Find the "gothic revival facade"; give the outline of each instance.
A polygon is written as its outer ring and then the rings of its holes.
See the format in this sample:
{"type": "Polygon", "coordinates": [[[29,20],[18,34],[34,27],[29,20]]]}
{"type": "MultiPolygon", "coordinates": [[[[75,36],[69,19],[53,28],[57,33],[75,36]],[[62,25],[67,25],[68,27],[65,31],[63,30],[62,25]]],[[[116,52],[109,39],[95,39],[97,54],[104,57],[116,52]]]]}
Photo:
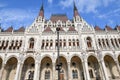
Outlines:
{"type": "Polygon", "coordinates": [[[44,9],[42,4],[38,17],[34,20],[34,21],[31,26],[30,26],[25,29],[22,26],[21,28],[17,30],[13,30],[12,26],[6,30],[4,30],[0,29],[0,80],[56,80],[58,79],[57,75],[57,71],[55,67],[57,63],[57,45],[58,47],[56,28],[59,27],[60,29],[59,34],[60,32],[60,38],[59,42],[60,50],[60,62],[62,66],[60,73],[60,80],[120,80],[120,26],[116,26],[115,30],[106,25],[105,29],[101,29],[97,26],[94,27],[88,24],[79,14],[77,9],[75,5],[74,6],[74,13],[73,18],[72,20],[68,19],[66,15],[64,14],[53,14],[49,20],[46,20],[44,16],[44,9]]]}

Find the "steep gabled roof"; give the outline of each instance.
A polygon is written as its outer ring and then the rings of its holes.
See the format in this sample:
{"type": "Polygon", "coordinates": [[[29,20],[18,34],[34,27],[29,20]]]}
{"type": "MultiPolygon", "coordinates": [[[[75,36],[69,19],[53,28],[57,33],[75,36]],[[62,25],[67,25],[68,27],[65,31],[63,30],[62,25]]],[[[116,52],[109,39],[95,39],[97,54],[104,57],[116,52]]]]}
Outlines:
{"type": "Polygon", "coordinates": [[[74,4],[74,17],[79,16],[79,13],[77,8],[75,4],[75,1],[74,4]]]}
{"type": "Polygon", "coordinates": [[[13,27],[12,26],[10,27],[6,30],[3,32],[12,32],[13,31],[13,27]]]}
{"type": "Polygon", "coordinates": [[[50,19],[52,22],[58,22],[56,21],[60,20],[64,22],[66,22],[68,19],[66,15],[67,14],[53,14],[50,19]]]}
{"type": "Polygon", "coordinates": [[[25,28],[24,27],[20,27],[17,31],[16,29],[15,32],[24,32],[25,30],[25,28]]]}
{"type": "Polygon", "coordinates": [[[107,25],[104,27],[108,30],[113,30],[110,26],[107,25]]]}
{"type": "Polygon", "coordinates": [[[43,3],[40,9],[39,16],[44,17],[44,10],[43,3]]]}
{"type": "Polygon", "coordinates": [[[99,26],[95,26],[95,30],[102,30],[99,26]]]}

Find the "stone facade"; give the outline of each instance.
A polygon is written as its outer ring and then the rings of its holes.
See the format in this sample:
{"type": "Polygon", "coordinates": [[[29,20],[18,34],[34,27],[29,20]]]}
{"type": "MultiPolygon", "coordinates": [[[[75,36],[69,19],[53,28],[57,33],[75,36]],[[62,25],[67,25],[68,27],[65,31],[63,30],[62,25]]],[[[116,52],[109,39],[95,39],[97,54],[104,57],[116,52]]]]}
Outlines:
{"type": "Polygon", "coordinates": [[[13,30],[12,26],[6,30],[4,30],[0,29],[0,80],[57,80],[57,72],[55,68],[55,67],[57,63],[57,47],[58,43],[57,42],[57,38],[56,27],[60,27],[60,45],[59,43],[60,49],[60,63],[62,64],[62,68],[60,72],[60,79],[63,80],[120,80],[120,27],[118,26],[117,25],[115,29],[111,29],[107,24],[104,30],[100,29],[97,25],[95,28],[87,23],[79,14],[77,9],[75,5],[74,6],[74,12],[73,19],[69,20],[65,14],[56,14],[52,15],[50,19],[46,20],[44,16],[44,11],[43,4],[38,15],[38,16],[32,24],[32,25],[28,27],[25,30],[22,26],[21,28],[17,30],[13,30]]]}

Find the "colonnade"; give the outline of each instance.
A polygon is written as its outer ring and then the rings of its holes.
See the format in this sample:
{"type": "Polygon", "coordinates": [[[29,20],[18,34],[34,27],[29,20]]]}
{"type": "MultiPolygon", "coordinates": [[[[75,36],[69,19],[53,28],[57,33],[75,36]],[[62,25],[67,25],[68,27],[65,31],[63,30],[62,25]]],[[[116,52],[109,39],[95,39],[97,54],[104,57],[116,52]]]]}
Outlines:
{"type": "MultiPolygon", "coordinates": [[[[91,56],[81,59],[77,56],[73,56],[68,62],[67,59],[65,57],[61,56],[60,58],[60,62],[62,65],[61,71],[60,72],[60,76],[61,80],[109,80],[120,79],[120,57],[119,55],[117,60],[116,60],[111,57],[112,56],[106,55],[103,59],[99,59],[94,56],[91,55],[91,56]]],[[[3,80],[57,80],[57,69],[56,71],[55,66],[57,63],[57,58],[54,62],[50,57],[46,56],[40,61],[36,60],[32,57],[28,57],[22,64],[22,61],[18,60],[16,59],[18,58],[13,57],[9,59],[8,60],[6,63],[0,58],[0,79],[3,80]]]]}

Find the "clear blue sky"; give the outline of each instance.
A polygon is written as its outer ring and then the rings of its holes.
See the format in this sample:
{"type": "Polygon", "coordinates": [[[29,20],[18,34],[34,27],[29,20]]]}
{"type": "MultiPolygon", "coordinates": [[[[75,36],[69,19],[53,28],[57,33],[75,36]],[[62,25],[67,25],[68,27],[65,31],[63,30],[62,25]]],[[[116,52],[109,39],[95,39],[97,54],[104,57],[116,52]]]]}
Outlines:
{"type": "MultiPolygon", "coordinates": [[[[75,0],[75,2],[81,17],[82,17],[91,25],[97,25],[101,27],[102,28],[104,28],[106,24],[114,28],[115,26],[120,24],[120,0],[75,0]]],[[[0,0],[0,23],[2,24],[2,28],[6,29],[11,26],[15,27],[13,28],[16,29],[17,29],[22,26],[28,27],[34,20],[37,16],[42,3],[42,0],[0,0]]],[[[59,13],[63,14],[67,14],[68,18],[71,19],[73,18],[73,0],[43,0],[45,12],[45,18],[48,19],[50,18],[51,14],[59,13]]]]}

